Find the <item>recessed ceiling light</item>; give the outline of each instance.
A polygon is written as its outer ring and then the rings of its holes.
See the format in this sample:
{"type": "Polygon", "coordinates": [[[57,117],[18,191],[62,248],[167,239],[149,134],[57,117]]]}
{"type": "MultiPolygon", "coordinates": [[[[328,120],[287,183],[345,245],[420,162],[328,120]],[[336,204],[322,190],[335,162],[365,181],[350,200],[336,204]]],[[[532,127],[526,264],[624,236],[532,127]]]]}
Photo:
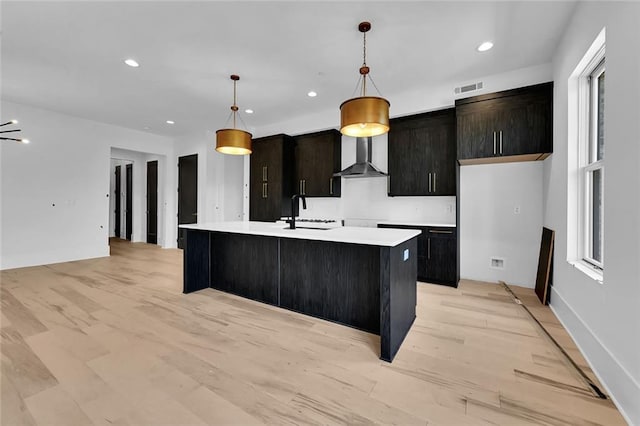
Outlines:
{"type": "Polygon", "coordinates": [[[13,119],[9,121],[11,122],[10,123],[14,124],[18,124],[18,120],[13,119]]]}
{"type": "Polygon", "coordinates": [[[28,144],[31,142],[27,139],[21,139],[21,142],[24,144],[28,144]]]}
{"type": "Polygon", "coordinates": [[[493,47],[493,43],[490,41],[486,41],[479,45],[477,49],[480,52],[488,51],[489,50],[493,47]]]}
{"type": "Polygon", "coordinates": [[[167,120],[166,122],[167,124],[171,124],[171,125],[175,124],[175,122],[171,120],[167,120]]]}
{"type": "Polygon", "coordinates": [[[246,108],[245,113],[249,114],[253,114],[255,112],[251,109],[247,109],[246,108]]]}
{"type": "Polygon", "coordinates": [[[307,95],[310,97],[316,97],[317,95],[318,94],[314,91],[309,91],[307,95]]]}
{"type": "Polygon", "coordinates": [[[125,63],[126,64],[131,67],[139,67],[139,63],[133,59],[129,58],[124,61],[125,63]]]}

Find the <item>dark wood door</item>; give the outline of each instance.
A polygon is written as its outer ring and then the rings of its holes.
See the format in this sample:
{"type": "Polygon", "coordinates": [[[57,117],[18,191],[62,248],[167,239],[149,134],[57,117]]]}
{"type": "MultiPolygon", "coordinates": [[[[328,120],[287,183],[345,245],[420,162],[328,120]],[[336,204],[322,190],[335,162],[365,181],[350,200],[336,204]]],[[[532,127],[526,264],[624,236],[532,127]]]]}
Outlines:
{"type": "Polygon", "coordinates": [[[463,106],[456,108],[458,159],[470,159],[492,157],[498,155],[498,136],[497,132],[499,111],[497,102],[487,101],[480,105],[472,104],[463,106]]]}
{"type": "Polygon", "coordinates": [[[340,197],[340,178],[334,178],[333,174],[340,171],[341,159],[341,134],[335,130],[328,130],[295,137],[296,146],[295,151],[295,185],[294,192],[311,197],[340,197]]]}
{"type": "Polygon", "coordinates": [[[398,196],[455,195],[455,153],[456,149],[455,128],[455,108],[443,110],[396,119],[391,121],[391,130],[389,134],[389,196],[398,196]]]}
{"type": "Polygon", "coordinates": [[[114,194],[115,212],[114,229],[116,237],[121,238],[121,182],[121,166],[119,165],[115,167],[115,187],[114,194]]]}
{"type": "MultiPolygon", "coordinates": [[[[179,157],[178,166],[178,225],[196,223],[197,221],[197,200],[198,166],[198,155],[194,154],[187,156],[179,157]]],[[[178,248],[184,248],[184,244],[185,230],[178,228],[178,248]]]]}
{"type": "Polygon", "coordinates": [[[430,134],[421,126],[412,126],[408,123],[399,126],[392,122],[388,138],[389,195],[393,196],[400,195],[429,195],[429,175],[430,171],[429,150],[430,134]]]}
{"type": "Polygon", "coordinates": [[[499,154],[504,156],[528,154],[547,152],[551,150],[550,142],[552,138],[550,120],[552,107],[549,97],[536,93],[526,96],[512,96],[500,115],[498,144],[499,154]]]}
{"type": "Polygon", "coordinates": [[[132,204],[133,200],[133,171],[132,164],[126,164],[126,201],[125,199],[126,206],[125,208],[126,236],[127,241],[132,239],[132,232],[133,224],[132,226],[133,218],[132,204]]]}
{"type": "Polygon", "coordinates": [[[457,245],[455,231],[445,228],[439,229],[429,228],[427,231],[427,281],[441,284],[456,285],[457,245]]]}
{"type": "Polygon", "coordinates": [[[253,140],[252,147],[253,151],[250,160],[250,221],[274,221],[289,214],[289,201],[293,193],[293,140],[288,136],[280,134],[253,140]]]}
{"type": "Polygon", "coordinates": [[[158,161],[149,161],[147,164],[147,235],[146,239],[147,243],[157,244],[158,209],[158,197],[157,193],[158,175],[158,161]]]}
{"type": "Polygon", "coordinates": [[[430,169],[432,172],[431,178],[432,182],[430,195],[445,196],[452,196],[456,195],[456,130],[455,109],[450,109],[434,123],[431,130],[432,136],[430,153],[431,155],[431,165],[430,169]]]}

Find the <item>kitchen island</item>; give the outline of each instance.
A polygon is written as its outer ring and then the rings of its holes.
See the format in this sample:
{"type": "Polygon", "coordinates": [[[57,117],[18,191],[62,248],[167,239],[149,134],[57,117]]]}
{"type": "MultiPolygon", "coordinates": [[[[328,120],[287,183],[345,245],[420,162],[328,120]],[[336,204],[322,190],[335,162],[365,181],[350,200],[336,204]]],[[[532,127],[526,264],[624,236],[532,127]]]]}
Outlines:
{"type": "Polygon", "coordinates": [[[181,225],[186,231],[184,258],[184,294],[208,288],[212,288],[349,326],[380,335],[380,359],[391,362],[415,319],[417,268],[417,237],[421,232],[416,230],[343,227],[328,229],[289,229],[281,224],[261,222],[220,222],[194,225],[181,225]]]}

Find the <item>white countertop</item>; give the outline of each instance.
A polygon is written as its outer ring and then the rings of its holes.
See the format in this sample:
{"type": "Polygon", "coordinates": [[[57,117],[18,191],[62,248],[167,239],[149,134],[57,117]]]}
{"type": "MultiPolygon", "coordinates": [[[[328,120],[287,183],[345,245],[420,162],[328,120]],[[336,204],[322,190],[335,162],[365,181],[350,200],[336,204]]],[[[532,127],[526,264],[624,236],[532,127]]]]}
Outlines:
{"type": "Polygon", "coordinates": [[[418,222],[410,221],[412,222],[398,221],[379,221],[378,224],[387,225],[415,226],[418,227],[451,227],[455,228],[457,226],[454,224],[433,223],[423,222],[418,222]]]}
{"type": "Polygon", "coordinates": [[[255,222],[238,221],[234,222],[219,222],[196,224],[180,225],[179,228],[209,231],[256,235],[286,238],[290,238],[360,244],[364,245],[387,246],[391,247],[396,246],[420,234],[420,231],[402,229],[380,228],[346,227],[340,227],[326,230],[312,229],[298,229],[293,230],[286,228],[282,225],[269,222],[255,222]]]}

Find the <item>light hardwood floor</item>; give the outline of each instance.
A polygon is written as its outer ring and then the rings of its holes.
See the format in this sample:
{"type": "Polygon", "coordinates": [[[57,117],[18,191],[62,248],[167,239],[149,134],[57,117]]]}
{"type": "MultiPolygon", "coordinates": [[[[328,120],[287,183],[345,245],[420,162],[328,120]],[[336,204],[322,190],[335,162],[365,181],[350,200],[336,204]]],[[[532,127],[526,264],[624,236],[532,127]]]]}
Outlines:
{"type": "MultiPolygon", "coordinates": [[[[392,365],[378,359],[379,337],[209,289],[188,295],[182,295],[182,252],[113,240],[111,257],[1,272],[1,424],[118,425],[199,424],[439,424],[462,425],[503,424],[617,425],[625,423],[611,401],[594,398],[522,309],[499,285],[464,281],[458,289],[418,283],[417,319],[392,365]]],[[[534,294],[528,289],[518,289],[518,295],[534,294]]]]}

